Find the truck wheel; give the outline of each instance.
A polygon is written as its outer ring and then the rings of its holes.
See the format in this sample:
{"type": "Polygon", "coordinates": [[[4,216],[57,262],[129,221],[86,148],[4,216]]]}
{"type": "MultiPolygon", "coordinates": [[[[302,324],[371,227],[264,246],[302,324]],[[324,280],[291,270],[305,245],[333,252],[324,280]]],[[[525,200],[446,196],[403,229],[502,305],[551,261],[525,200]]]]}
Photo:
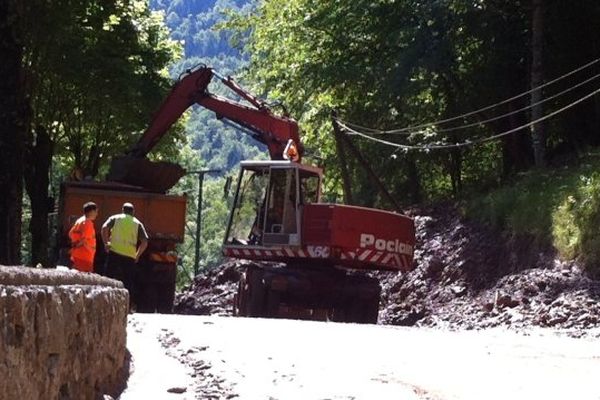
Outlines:
{"type": "Polygon", "coordinates": [[[372,278],[364,276],[355,276],[350,278],[349,282],[351,282],[353,289],[350,296],[345,300],[344,315],[344,322],[376,324],[378,320],[379,304],[381,289],[378,282],[372,278]]]}
{"type": "Polygon", "coordinates": [[[239,279],[237,292],[234,296],[234,301],[233,316],[246,316],[246,311],[247,297],[248,295],[246,287],[246,275],[244,272],[239,279]]]}
{"type": "Polygon", "coordinates": [[[263,282],[264,271],[257,267],[250,266],[242,276],[238,286],[237,301],[238,315],[250,317],[260,317],[267,316],[266,297],[266,288],[263,282]]]}
{"type": "Polygon", "coordinates": [[[345,307],[336,306],[330,310],[328,314],[328,318],[330,321],[337,322],[352,322],[348,320],[347,321],[347,316],[348,312],[345,307]]]}
{"type": "Polygon", "coordinates": [[[356,305],[355,322],[362,323],[373,324],[377,324],[378,320],[379,307],[380,295],[380,288],[377,282],[375,288],[371,282],[369,285],[370,288],[368,296],[356,300],[360,303],[356,305]]]}
{"type": "Polygon", "coordinates": [[[263,282],[264,271],[262,269],[255,267],[250,267],[249,269],[250,275],[248,281],[249,296],[247,307],[248,311],[247,315],[251,317],[263,317],[267,316],[266,301],[266,288],[263,282]]]}
{"type": "Polygon", "coordinates": [[[378,320],[379,306],[379,292],[376,296],[365,300],[363,304],[362,311],[362,317],[360,323],[377,324],[378,320]]]}
{"type": "Polygon", "coordinates": [[[279,307],[281,294],[277,291],[269,289],[267,294],[266,309],[266,316],[270,318],[275,318],[279,317],[279,307]]]}
{"type": "Polygon", "coordinates": [[[372,298],[370,299],[354,299],[354,301],[349,302],[349,305],[345,309],[342,317],[344,322],[368,324],[376,324],[378,319],[379,303],[379,299],[372,298]]]}

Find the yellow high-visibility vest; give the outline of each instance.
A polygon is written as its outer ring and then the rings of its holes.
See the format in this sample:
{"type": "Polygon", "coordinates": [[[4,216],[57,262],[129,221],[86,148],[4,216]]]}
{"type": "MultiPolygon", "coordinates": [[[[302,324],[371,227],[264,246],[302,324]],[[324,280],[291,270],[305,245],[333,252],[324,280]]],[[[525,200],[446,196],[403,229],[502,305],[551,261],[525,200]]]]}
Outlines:
{"type": "Polygon", "coordinates": [[[125,214],[121,214],[116,218],[114,220],[114,225],[111,231],[111,251],[115,252],[115,253],[135,259],[137,250],[138,233],[139,225],[132,215],[125,214]]]}

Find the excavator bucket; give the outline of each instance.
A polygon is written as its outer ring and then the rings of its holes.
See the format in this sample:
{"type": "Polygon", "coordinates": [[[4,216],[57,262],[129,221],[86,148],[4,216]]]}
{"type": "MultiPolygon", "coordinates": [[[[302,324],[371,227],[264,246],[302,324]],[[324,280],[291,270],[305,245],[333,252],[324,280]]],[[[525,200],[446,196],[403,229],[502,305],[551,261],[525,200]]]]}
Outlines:
{"type": "Polygon", "coordinates": [[[163,161],[159,162],[153,162],[145,158],[139,158],[124,156],[112,160],[107,180],[118,182],[141,187],[151,192],[164,193],[174,186],[186,172],[180,165],[163,161]]]}

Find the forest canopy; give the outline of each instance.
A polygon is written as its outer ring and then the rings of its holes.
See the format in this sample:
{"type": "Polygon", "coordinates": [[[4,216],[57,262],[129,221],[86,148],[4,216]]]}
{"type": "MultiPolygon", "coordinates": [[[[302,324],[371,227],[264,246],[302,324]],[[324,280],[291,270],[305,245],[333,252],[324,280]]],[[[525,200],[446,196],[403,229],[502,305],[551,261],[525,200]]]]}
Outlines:
{"type": "MultiPolygon", "coordinates": [[[[576,8],[568,1],[474,1],[455,0],[416,2],[407,0],[385,1],[319,2],[308,0],[273,0],[260,2],[253,14],[234,17],[228,26],[237,29],[239,41],[249,58],[248,77],[265,93],[284,102],[302,123],[307,147],[315,149],[316,155],[329,169],[336,171],[336,157],[329,112],[335,108],[341,118],[372,129],[387,130],[425,124],[424,132],[409,131],[410,135],[380,135],[382,139],[406,145],[465,142],[495,135],[527,123],[536,112],[547,114],[589,94],[599,86],[593,79],[600,67],[596,64],[536,93],[539,99],[557,96],[536,107],[529,107],[532,98],[527,96],[445,123],[428,123],[452,118],[507,99],[595,60],[600,30],[595,22],[600,14],[600,5],[594,1],[580,1],[576,8]],[[556,94],[568,89],[572,89],[561,97],[556,94]]],[[[406,204],[453,195],[495,185],[534,165],[534,150],[529,129],[483,145],[440,151],[404,152],[392,147],[354,138],[373,167],[397,197],[406,204]]],[[[540,144],[547,152],[539,164],[554,162],[566,154],[573,154],[598,144],[598,100],[593,98],[535,128],[543,129],[540,144]]],[[[368,205],[380,203],[364,172],[350,161],[350,168],[359,203],[368,205]]],[[[328,188],[334,191],[338,181],[328,188]]]]}

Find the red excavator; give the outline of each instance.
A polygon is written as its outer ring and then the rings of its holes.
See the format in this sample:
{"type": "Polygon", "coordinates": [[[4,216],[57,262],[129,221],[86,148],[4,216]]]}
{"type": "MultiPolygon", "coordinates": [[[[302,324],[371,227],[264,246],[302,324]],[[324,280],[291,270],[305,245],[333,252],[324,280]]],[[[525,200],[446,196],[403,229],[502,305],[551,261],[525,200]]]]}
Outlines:
{"type": "Polygon", "coordinates": [[[185,73],[176,84],[155,115],[150,126],[126,156],[113,161],[108,179],[158,192],[165,192],[186,172],[178,166],[165,163],[151,163],[145,157],[166,132],[190,106],[197,104],[215,112],[217,118],[240,128],[268,148],[271,161],[243,161],[222,250],[226,257],[259,261],[246,269],[242,275],[234,304],[235,315],[259,317],[283,317],[369,323],[377,323],[380,289],[379,282],[367,272],[379,270],[406,271],[411,269],[415,239],[414,222],[409,217],[393,212],[347,205],[321,203],[322,169],[301,163],[303,150],[297,122],[283,113],[278,115],[273,106],[247,92],[231,78],[222,76],[207,66],[201,65],[185,73]],[[216,78],[238,95],[246,104],[215,95],[208,90],[209,83],[216,78]]]}

